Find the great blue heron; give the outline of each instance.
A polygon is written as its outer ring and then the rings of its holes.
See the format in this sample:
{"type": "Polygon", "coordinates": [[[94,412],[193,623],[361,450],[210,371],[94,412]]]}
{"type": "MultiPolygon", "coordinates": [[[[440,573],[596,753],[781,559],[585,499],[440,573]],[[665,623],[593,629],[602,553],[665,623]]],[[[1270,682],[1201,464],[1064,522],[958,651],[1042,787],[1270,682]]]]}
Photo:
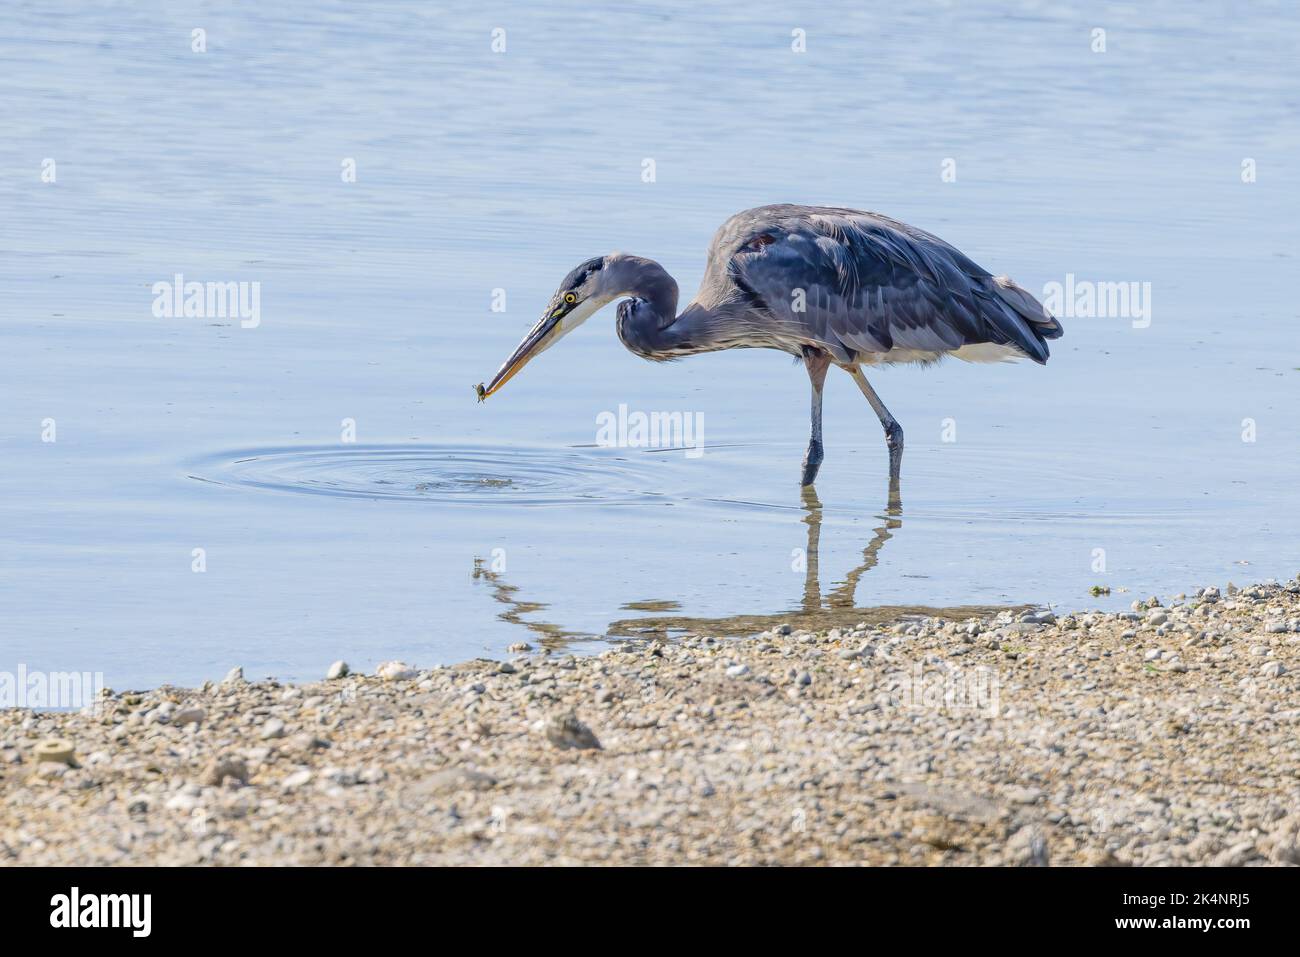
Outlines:
{"type": "Polygon", "coordinates": [[[891,493],[897,495],[904,433],[861,371],[864,366],[900,363],[932,363],[949,354],[972,362],[1027,357],[1043,365],[1050,354],[1045,340],[1061,337],[1062,327],[1031,294],[1004,276],[995,277],[948,243],[929,233],[876,213],[829,207],[770,205],[738,213],[723,223],[713,238],[700,291],[683,312],[677,314],[678,286],[662,266],[650,259],[618,253],[586,260],[565,277],[543,314],[487,386],[477,386],[479,401],[496,392],[530,361],[615,298],[628,297],[617,306],[617,334],[628,350],[650,360],[669,360],[691,354],[740,347],[772,348],[802,359],[812,385],[811,438],[803,464],[802,485],[812,485],[822,461],[822,391],[829,365],[837,365],[852,375],[882,424],[889,453],[891,493]]]}

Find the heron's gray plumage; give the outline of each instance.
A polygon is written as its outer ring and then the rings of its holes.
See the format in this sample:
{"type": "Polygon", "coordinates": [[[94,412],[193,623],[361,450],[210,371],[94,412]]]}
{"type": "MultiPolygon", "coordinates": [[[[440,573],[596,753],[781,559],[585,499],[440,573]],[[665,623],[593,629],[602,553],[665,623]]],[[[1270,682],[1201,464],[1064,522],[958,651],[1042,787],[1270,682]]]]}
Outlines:
{"type": "Polygon", "coordinates": [[[997,277],[936,236],[879,214],[838,208],[779,205],[744,211],[728,219],[715,234],[697,302],[715,315],[712,332],[721,342],[715,349],[747,345],[769,346],[798,355],[804,345],[823,349],[841,364],[931,361],[974,345],[993,344],[1043,363],[1049,357],[1046,340],[1061,335],[1061,327],[1031,295],[1007,279],[997,277]]]}
{"type": "Polygon", "coordinates": [[[699,292],[679,314],[677,282],[654,260],[618,253],[587,260],[567,275],[545,311],[487,388],[479,387],[480,400],[494,393],[534,356],[545,350],[607,303],[626,296],[617,308],[617,335],[629,350],[651,360],[668,360],[696,353],[735,348],[775,348],[803,359],[813,387],[813,435],[805,461],[804,484],[811,484],[821,460],[821,399],[826,368],[831,362],[849,371],[880,418],[890,452],[891,489],[896,494],[903,441],[902,430],[862,373],[862,366],[906,362],[932,362],[949,355],[977,362],[1025,356],[1043,365],[1049,357],[1048,341],[1062,336],[1062,327],[1031,294],[1004,276],[995,276],[939,237],[877,213],[841,208],[782,204],[754,208],[732,216],[715,232],[699,292]]]}

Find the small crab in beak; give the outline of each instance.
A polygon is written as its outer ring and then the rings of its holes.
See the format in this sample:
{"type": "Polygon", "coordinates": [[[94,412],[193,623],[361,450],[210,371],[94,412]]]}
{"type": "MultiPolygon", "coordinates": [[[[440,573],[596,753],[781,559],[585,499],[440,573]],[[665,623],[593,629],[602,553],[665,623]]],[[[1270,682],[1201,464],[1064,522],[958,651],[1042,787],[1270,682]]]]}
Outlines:
{"type": "Polygon", "coordinates": [[[605,258],[599,257],[585,262],[567,275],[541,317],[532,327],[486,386],[480,382],[474,389],[480,403],[496,392],[522,369],[527,363],[553,345],[614,297],[603,294],[600,280],[605,258]]]}

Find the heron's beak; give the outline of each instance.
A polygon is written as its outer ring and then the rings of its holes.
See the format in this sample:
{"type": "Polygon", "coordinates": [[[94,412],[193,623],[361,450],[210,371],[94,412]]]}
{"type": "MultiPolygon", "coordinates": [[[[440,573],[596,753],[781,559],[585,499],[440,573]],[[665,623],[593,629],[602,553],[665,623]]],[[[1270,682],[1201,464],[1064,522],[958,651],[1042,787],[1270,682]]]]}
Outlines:
{"type": "Polygon", "coordinates": [[[480,402],[496,392],[513,377],[534,357],[544,351],[559,338],[561,332],[560,323],[563,310],[558,309],[537,322],[506,361],[501,366],[487,387],[480,385],[477,390],[480,402]]]}

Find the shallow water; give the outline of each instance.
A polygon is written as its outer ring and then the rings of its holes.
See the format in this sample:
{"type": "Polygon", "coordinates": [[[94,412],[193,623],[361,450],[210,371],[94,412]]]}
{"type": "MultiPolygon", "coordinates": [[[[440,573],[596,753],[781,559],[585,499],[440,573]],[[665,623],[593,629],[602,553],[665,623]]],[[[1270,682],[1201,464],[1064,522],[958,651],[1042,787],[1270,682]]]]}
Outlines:
{"type": "Polygon", "coordinates": [[[562,3],[516,12],[382,3],[321,5],[307,18],[275,9],[7,7],[0,23],[1,313],[0,668],[100,670],[111,687],[200,682],[241,663],[250,677],[316,678],[335,657],[364,668],[393,657],[424,665],[503,651],[519,639],[599,648],[599,639],[703,627],[722,634],[788,620],[859,620],[887,609],[1045,604],[1114,607],[1199,583],[1252,580],[1300,572],[1295,482],[1300,384],[1295,295],[1300,147],[1292,59],[1300,17],[1288,4],[1216,12],[1163,3],[1085,12],[1048,4],[919,4],[900,10],[645,5],[633,15],[562,3]],[[826,402],[826,457],[814,500],[796,485],[807,429],[807,377],[784,356],[754,350],[650,365],[624,351],[602,313],[480,406],[471,388],[493,372],[572,265],[616,248],[656,257],[692,292],[713,230],[730,212],[775,200],[875,208],[934,231],[1034,291],[1066,279],[1151,282],[1151,322],[1067,316],[1050,364],[893,368],[873,380],[907,433],[901,512],[887,512],[884,446],[874,417],[849,379],[833,371],[826,402]],[[194,280],[260,282],[260,320],[154,318],[152,285],[178,274],[194,280]],[[703,415],[704,453],[597,446],[597,418],[620,408],[703,415]],[[191,28],[208,30],[207,53],[190,52],[191,28]],[[1092,27],[1107,29],[1107,53],[1090,52],[1092,27]],[[793,28],[807,30],[808,53],[790,52],[793,28]],[[489,49],[496,26],[507,28],[507,53],[489,49]],[[1241,182],[1244,157],[1256,159],[1258,181],[1241,182]],[[57,161],[56,183],[40,182],[45,157],[57,161]],[[356,159],[357,182],[340,180],[344,158],[356,159]],[[940,180],[943,159],[956,160],[957,182],[940,180]],[[641,182],[644,158],[656,160],[656,182],[641,182]]]}

